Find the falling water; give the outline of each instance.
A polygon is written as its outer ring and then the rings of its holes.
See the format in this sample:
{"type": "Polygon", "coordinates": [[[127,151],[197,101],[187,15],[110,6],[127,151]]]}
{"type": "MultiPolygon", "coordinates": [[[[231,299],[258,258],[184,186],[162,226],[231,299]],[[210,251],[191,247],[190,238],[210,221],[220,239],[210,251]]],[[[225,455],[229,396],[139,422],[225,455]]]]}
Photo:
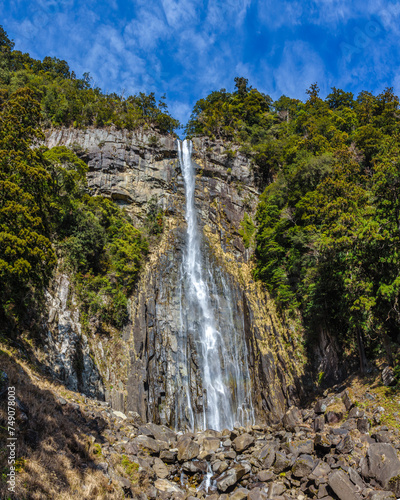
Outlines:
{"type": "Polygon", "coordinates": [[[254,421],[254,413],[251,400],[251,389],[243,322],[235,312],[234,295],[228,282],[222,271],[212,266],[204,254],[202,236],[197,225],[197,216],[195,208],[195,174],[191,159],[192,149],[191,141],[178,142],[179,158],[185,185],[186,205],[187,237],[186,249],[182,264],[181,297],[186,291],[185,306],[180,308],[181,336],[190,336],[192,342],[186,341],[180,353],[180,367],[185,376],[180,400],[186,408],[180,410],[180,414],[184,413],[190,428],[211,428],[217,430],[232,428],[235,424],[246,425],[254,421]],[[191,378],[191,363],[194,357],[197,361],[201,375],[201,383],[203,394],[194,394],[196,385],[191,378]],[[186,351],[192,348],[196,353],[186,351]]]}

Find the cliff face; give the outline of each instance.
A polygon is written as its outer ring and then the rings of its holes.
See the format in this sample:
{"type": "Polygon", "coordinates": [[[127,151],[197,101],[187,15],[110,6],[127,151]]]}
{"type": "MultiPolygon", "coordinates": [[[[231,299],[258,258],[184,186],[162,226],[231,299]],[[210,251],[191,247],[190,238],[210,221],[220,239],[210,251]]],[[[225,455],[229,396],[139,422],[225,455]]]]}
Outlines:
{"type": "MultiPolygon", "coordinates": [[[[103,393],[116,410],[138,412],[144,420],[176,426],[185,418],[176,412],[180,380],[184,376],[181,358],[182,348],[190,353],[191,389],[200,408],[202,401],[200,375],[195,350],[189,345],[193,338],[181,336],[181,318],[185,305],[180,276],[186,229],[184,188],[174,139],[152,134],[92,129],[84,131],[63,129],[49,132],[46,140],[47,146],[65,145],[74,149],[89,166],[88,181],[91,192],[111,198],[128,210],[139,228],[144,222],[150,203],[156,203],[164,213],[164,231],[153,247],[129,304],[130,320],[122,332],[101,332],[93,324],[83,336],[79,323],[79,308],[72,303],[67,337],[63,326],[64,316],[60,315],[60,290],[67,277],[57,277],[59,285],[49,291],[49,343],[46,363],[53,365],[57,357],[59,377],[68,385],[101,397],[103,393]],[[78,372],[74,377],[73,363],[56,354],[61,344],[67,347],[69,359],[81,359],[78,372]]],[[[196,164],[196,206],[205,240],[205,265],[216,275],[214,296],[218,297],[221,314],[229,311],[245,333],[252,385],[252,397],[257,421],[275,421],[281,418],[287,406],[295,402],[301,393],[301,379],[304,367],[304,357],[295,326],[283,325],[276,314],[273,303],[259,284],[252,280],[251,250],[245,247],[240,233],[245,213],[254,214],[259,194],[256,181],[247,159],[238,153],[233,158],[221,143],[213,143],[206,139],[195,139],[193,157],[196,164]],[[229,287],[229,301],[223,299],[226,295],[225,287],[229,287]]]]}

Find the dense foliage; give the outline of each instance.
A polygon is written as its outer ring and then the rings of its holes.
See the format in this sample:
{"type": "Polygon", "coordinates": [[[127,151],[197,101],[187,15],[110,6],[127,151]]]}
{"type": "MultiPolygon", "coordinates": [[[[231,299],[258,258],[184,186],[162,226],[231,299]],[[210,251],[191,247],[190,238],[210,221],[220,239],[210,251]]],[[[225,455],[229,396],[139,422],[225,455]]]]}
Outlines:
{"type": "MultiPolygon", "coordinates": [[[[187,129],[188,135],[203,134],[232,141],[251,157],[265,189],[261,197],[256,218],[257,224],[256,275],[264,281],[277,300],[282,310],[288,311],[300,308],[308,331],[312,334],[324,329],[335,335],[349,354],[357,345],[362,371],[366,369],[368,356],[373,357],[384,347],[389,361],[393,363],[393,347],[399,342],[400,312],[399,304],[400,276],[400,120],[399,100],[390,87],[377,96],[363,90],[355,99],[353,94],[334,88],[324,101],[320,98],[318,86],[314,84],[308,90],[308,100],[303,102],[283,96],[276,102],[248,86],[247,80],[237,77],[234,93],[224,91],[214,92],[197,103],[187,129]]],[[[242,226],[249,227],[248,214],[242,226]]]]}
{"type": "Polygon", "coordinates": [[[35,100],[35,94],[30,88],[21,88],[12,93],[2,90],[0,94],[0,323],[13,321],[18,328],[22,314],[35,306],[35,301],[45,288],[58,260],[75,276],[76,285],[86,313],[102,322],[120,326],[125,322],[127,297],[132,290],[143,256],[147,250],[147,241],[119,208],[108,199],[90,196],[87,191],[86,176],[87,165],[71,151],[64,147],[56,147],[49,150],[36,144],[43,138],[40,127],[41,117],[40,103],[35,100]]]}
{"type": "Polygon", "coordinates": [[[168,112],[164,97],[157,103],[154,93],[147,94],[140,92],[135,95],[126,97],[114,93],[105,95],[98,87],[92,87],[92,80],[87,72],[79,79],[70,68],[66,61],[55,58],[45,57],[42,61],[33,59],[27,54],[14,49],[14,45],[0,25],[0,89],[5,89],[10,93],[21,88],[30,88],[33,92],[35,99],[41,103],[41,118],[44,126],[68,126],[81,127],[93,125],[99,127],[111,125],[132,130],[141,127],[152,127],[163,133],[169,133],[179,126],[178,121],[171,117],[168,112]]]}

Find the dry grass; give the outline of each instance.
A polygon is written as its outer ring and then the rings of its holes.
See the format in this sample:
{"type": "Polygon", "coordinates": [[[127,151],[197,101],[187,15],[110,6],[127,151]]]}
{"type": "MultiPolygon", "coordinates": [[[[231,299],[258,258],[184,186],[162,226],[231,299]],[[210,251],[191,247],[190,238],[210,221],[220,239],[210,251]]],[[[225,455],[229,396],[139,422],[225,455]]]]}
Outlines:
{"type": "Polygon", "coordinates": [[[0,344],[0,367],[9,376],[9,385],[16,386],[16,396],[28,409],[28,420],[24,421],[22,412],[17,413],[17,455],[20,470],[17,474],[15,494],[9,492],[6,480],[8,451],[5,445],[8,435],[6,425],[6,400],[2,399],[0,407],[0,467],[2,474],[0,486],[0,499],[34,500],[69,500],[73,498],[85,500],[100,499],[115,500],[125,498],[121,489],[113,483],[109,484],[109,479],[97,468],[96,463],[101,460],[91,439],[88,418],[68,405],[62,406],[57,402],[57,395],[62,393],[66,399],[76,395],[67,391],[64,386],[58,385],[35,372],[26,362],[17,359],[17,353],[0,344]]]}

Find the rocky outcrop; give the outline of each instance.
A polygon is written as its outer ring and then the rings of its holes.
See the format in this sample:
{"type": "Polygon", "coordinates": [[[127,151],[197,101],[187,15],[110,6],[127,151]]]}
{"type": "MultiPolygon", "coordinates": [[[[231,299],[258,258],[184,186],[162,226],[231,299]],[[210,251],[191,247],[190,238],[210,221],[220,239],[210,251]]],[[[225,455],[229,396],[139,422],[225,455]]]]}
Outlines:
{"type": "Polygon", "coordinates": [[[372,434],[358,432],[356,422],[365,416],[373,419],[374,405],[367,411],[349,413],[346,418],[338,411],[338,422],[330,423],[329,408],[341,406],[340,399],[346,400],[346,392],[329,394],[312,408],[300,409],[294,407],[287,412],[282,422],[274,425],[254,425],[247,428],[237,427],[219,432],[212,430],[185,433],[172,431],[163,425],[142,424],[132,412],[126,416],[114,411],[103,403],[88,400],[82,407],[70,402],[63,407],[63,412],[82,412],[102,421],[102,431],[95,436],[97,452],[101,456],[104,472],[113,484],[120,484],[128,498],[183,499],[208,498],[212,500],[241,499],[255,500],[266,499],[314,498],[344,500],[395,500],[400,490],[400,462],[398,455],[400,448],[400,431],[376,425],[372,434]],[[135,473],[122,478],[113,468],[122,452],[125,462],[135,473]],[[315,420],[322,417],[326,424],[323,432],[315,432],[315,420]],[[350,439],[354,442],[352,448],[345,448],[341,445],[350,439]],[[379,442],[385,432],[386,443],[379,442]]]}
{"type": "MultiPolygon", "coordinates": [[[[109,197],[126,208],[138,226],[144,225],[150,204],[155,202],[164,215],[164,233],[151,250],[150,256],[137,285],[137,290],[130,300],[130,321],[122,333],[105,336],[94,328],[87,339],[105,387],[106,398],[116,410],[138,412],[144,420],[179,428],[189,419],[187,415],[177,413],[176,408],[185,408],[176,402],[182,395],[179,389],[181,381],[189,379],[194,402],[192,412],[201,411],[204,402],[193,336],[182,339],[182,303],[180,262],[185,242],[184,196],[182,179],[174,139],[143,131],[135,133],[103,129],[62,129],[48,132],[46,142],[48,146],[67,145],[89,164],[88,181],[92,193],[109,197]],[[181,356],[184,351],[190,357],[188,374],[183,368],[181,356]]],[[[204,235],[204,255],[206,268],[217,276],[214,297],[222,311],[229,308],[243,334],[249,358],[252,391],[251,398],[257,422],[278,422],[290,405],[297,402],[302,390],[301,379],[305,359],[302,346],[301,331],[296,325],[284,325],[278,317],[273,303],[259,283],[254,282],[252,275],[251,248],[245,248],[241,234],[244,213],[254,215],[259,193],[257,181],[247,158],[238,152],[232,157],[221,142],[212,142],[207,139],[195,139],[194,154],[197,171],[195,201],[204,235]],[[229,302],[226,298],[225,287],[229,288],[229,302]]]]}

